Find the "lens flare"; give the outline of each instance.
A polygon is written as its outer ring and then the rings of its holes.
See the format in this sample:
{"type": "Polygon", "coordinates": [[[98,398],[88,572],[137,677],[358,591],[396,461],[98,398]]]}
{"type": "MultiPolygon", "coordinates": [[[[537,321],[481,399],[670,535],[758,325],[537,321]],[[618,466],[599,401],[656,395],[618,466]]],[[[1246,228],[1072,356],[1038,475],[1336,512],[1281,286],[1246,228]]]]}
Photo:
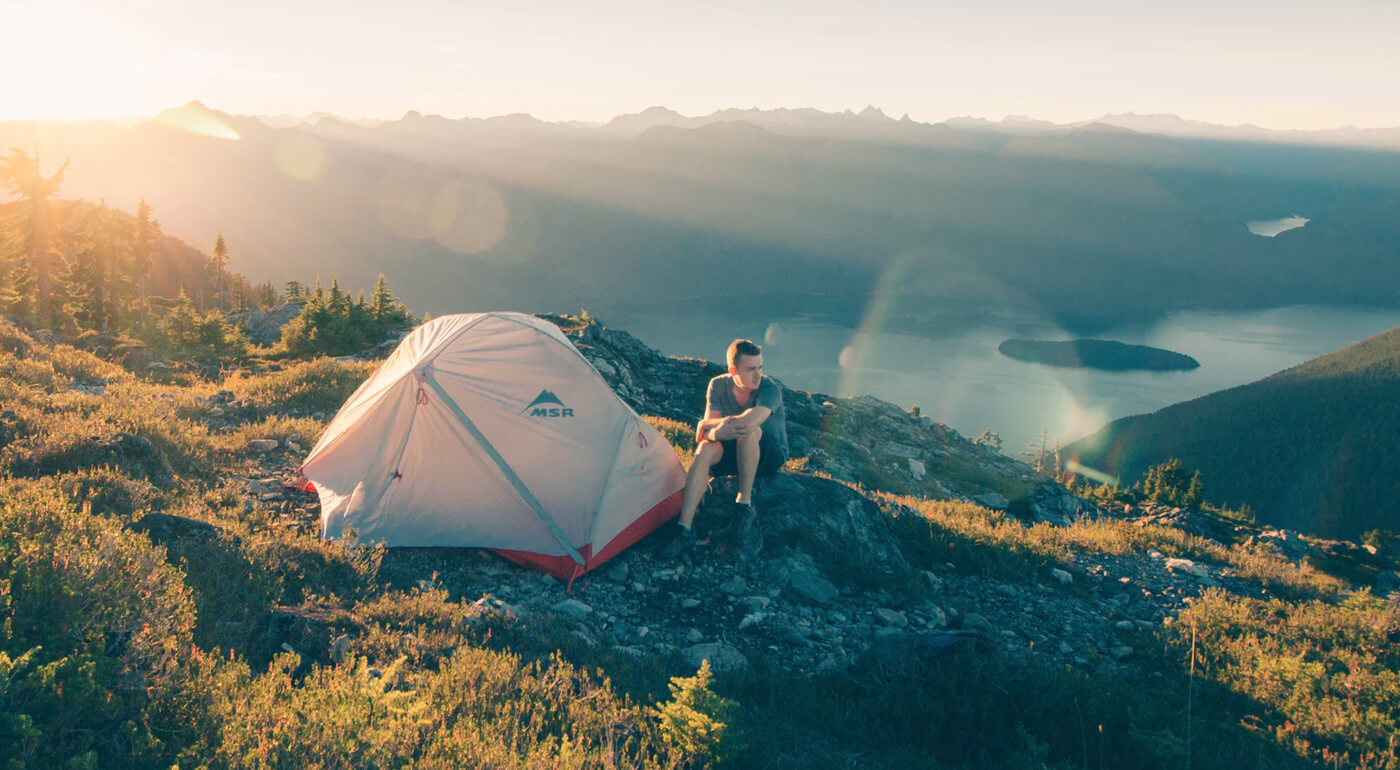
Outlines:
{"type": "Polygon", "coordinates": [[[193,106],[184,108],[166,111],[157,116],[156,121],[168,127],[204,137],[235,141],[241,138],[237,131],[220,118],[206,110],[193,106]]]}
{"type": "Polygon", "coordinates": [[[314,138],[300,133],[291,133],[280,137],[273,151],[273,160],[276,167],[290,178],[307,181],[319,178],[325,174],[327,167],[327,158],[321,142],[314,138]]]}

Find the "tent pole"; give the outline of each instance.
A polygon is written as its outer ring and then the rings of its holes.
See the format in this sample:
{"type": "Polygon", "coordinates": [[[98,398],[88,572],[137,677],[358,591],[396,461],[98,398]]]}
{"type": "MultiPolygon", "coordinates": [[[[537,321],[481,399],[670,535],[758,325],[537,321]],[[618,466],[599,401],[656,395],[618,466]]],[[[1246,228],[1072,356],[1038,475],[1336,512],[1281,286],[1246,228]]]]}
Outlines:
{"type": "Polygon", "coordinates": [[[422,370],[423,378],[443,402],[488,454],[522,498],[565,550],[575,563],[583,565],[585,561],[543,506],[474,423],[440,385],[433,376],[430,369],[422,370]]]}

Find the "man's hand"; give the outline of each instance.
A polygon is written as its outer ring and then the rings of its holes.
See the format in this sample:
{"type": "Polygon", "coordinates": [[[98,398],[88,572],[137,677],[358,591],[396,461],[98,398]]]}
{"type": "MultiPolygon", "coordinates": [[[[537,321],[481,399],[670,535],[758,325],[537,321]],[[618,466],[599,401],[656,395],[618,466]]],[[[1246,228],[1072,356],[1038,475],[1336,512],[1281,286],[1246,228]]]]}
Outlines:
{"type": "Polygon", "coordinates": [[[734,417],[726,417],[721,421],[719,426],[715,428],[712,435],[719,441],[745,438],[751,431],[750,426],[734,417]]]}

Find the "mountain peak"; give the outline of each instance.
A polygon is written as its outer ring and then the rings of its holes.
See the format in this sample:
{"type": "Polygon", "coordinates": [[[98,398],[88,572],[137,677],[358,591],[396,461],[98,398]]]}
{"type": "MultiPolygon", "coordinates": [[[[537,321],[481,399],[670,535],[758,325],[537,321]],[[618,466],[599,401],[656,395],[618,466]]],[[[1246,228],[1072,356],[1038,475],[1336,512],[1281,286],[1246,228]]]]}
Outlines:
{"type": "Polygon", "coordinates": [[[888,116],[879,108],[872,105],[867,105],[861,112],[857,114],[857,118],[868,119],[889,120],[888,116]]]}

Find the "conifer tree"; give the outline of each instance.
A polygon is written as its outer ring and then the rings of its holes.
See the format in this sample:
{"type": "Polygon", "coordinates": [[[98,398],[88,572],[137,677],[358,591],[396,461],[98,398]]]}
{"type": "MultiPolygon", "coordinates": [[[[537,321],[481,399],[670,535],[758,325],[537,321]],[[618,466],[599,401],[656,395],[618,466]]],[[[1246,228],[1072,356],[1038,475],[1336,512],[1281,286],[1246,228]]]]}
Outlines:
{"type": "Polygon", "coordinates": [[[36,300],[36,318],[41,325],[55,326],[58,319],[53,296],[53,272],[62,260],[59,249],[61,234],[52,200],[61,184],[68,165],[66,161],[52,176],[44,177],[40,171],[38,157],[32,157],[18,149],[12,149],[9,155],[0,159],[0,184],[16,196],[21,219],[20,228],[21,250],[29,264],[29,271],[33,277],[36,300]]]}
{"type": "Polygon", "coordinates": [[[134,239],[128,267],[130,277],[136,288],[136,312],[140,321],[143,325],[147,320],[146,296],[147,279],[154,262],[154,244],[162,235],[159,222],[152,215],[152,210],[143,197],[139,200],[136,215],[134,239]]]}
{"type": "Polygon", "coordinates": [[[228,252],[224,237],[220,231],[217,236],[210,260],[207,265],[213,274],[213,284],[215,292],[215,308],[221,311],[225,311],[225,275],[229,259],[228,252]]]}

